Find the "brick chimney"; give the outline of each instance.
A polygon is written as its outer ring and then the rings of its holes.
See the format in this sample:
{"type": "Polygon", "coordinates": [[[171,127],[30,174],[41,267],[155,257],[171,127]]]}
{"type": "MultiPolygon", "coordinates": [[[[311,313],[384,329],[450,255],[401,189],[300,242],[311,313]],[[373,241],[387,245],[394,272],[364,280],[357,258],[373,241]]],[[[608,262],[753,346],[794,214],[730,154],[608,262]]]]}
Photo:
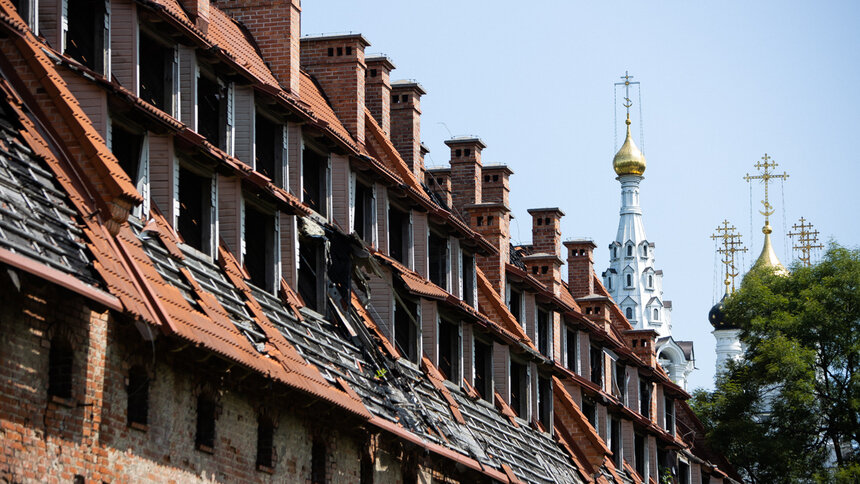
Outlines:
{"type": "Polygon", "coordinates": [[[482,201],[487,202],[494,202],[501,203],[509,207],[509,195],[510,189],[509,176],[514,172],[506,165],[494,165],[492,166],[483,166],[482,171],[482,201]]]}
{"type": "Polygon", "coordinates": [[[365,132],[364,120],[365,100],[365,85],[366,67],[363,49],[371,44],[360,34],[348,34],[344,35],[326,35],[301,38],[301,65],[321,85],[337,116],[357,142],[363,145],[365,132]]]}
{"type": "Polygon", "coordinates": [[[191,20],[195,22],[196,27],[205,34],[208,34],[210,2],[210,0],[183,0],[182,3],[185,8],[188,12],[191,20]]]}
{"type": "Polygon", "coordinates": [[[418,179],[423,182],[424,173],[423,158],[421,154],[420,121],[421,112],[420,105],[420,98],[427,93],[419,83],[406,80],[399,80],[392,83],[391,106],[391,140],[397,150],[418,179]]]}
{"type": "Polygon", "coordinates": [[[552,290],[553,294],[559,295],[561,288],[561,266],[563,262],[561,258],[561,243],[560,220],[564,214],[557,208],[540,208],[527,210],[533,217],[531,253],[522,258],[532,276],[552,290]]]}
{"type": "Polygon", "coordinates": [[[569,291],[574,298],[578,298],[588,296],[594,294],[593,250],[597,247],[591,240],[580,239],[563,242],[568,251],[567,261],[568,267],[568,281],[569,291]]]}
{"type": "Polygon", "coordinates": [[[655,367],[657,363],[656,354],[656,340],[658,335],[656,331],[648,329],[643,330],[632,330],[624,331],[624,336],[628,347],[630,347],[634,353],[651,367],[655,367]]]}
{"type": "MultiPolygon", "coordinates": [[[[215,5],[240,22],[251,32],[263,56],[282,88],[296,95],[300,95],[300,35],[301,13],[300,0],[215,0],[215,5]]],[[[197,7],[198,13],[203,8],[197,7]]],[[[203,3],[209,0],[198,0],[203,3]]],[[[187,0],[191,3],[197,0],[187,0]]],[[[205,12],[208,16],[208,7],[205,12]]]]}
{"type": "Polygon", "coordinates": [[[437,195],[442,200],[446,207],[450,209],[452,205],[451,171],[450,168],[434,168],[426,171],[425,183],[433,193],[437,195]]]}
{"type": "Polygon", "coordinates": [[[386,55],[376,55],[366,58],[367,72],[366,70],[365,95],[365,102],[366,106],[386,134],[390,136],[391,130],[391,116],[390,109],[391,93],[390,72],[396,67],[386,55]]]}
{"type": "Polygon", "coordinates": [[[585,317],[594,323],[602,327],[607,333],[611,331],[612,322],[611,319],[611,306],[613,303],[611,299],[605,296],[594,294],[575,299],[585,317]]]}
{"type": "MultiPolygon", "coordinates": [[[[469,204],[464,207],[465,212],[469,214],[468,222],[471,228],[481,235],[499,250],[499,255],[477,256],[476,262],[495,290],[501,295],[505,295],[506,276],[506,265],[509,261],[510,249],[510,212],[508,208],[500,203],[482,203],[478,204],[469,204]]],[[[479,305],[488,303],[479,300],[479,305]]]]}
{"type": "MultiPolygon", "coordinates": [[[[486,146],[478,137],[456,137],[445,141],[451,151],[450,161],[451,169],[452,198],[453,208],[466,220],[471,220],[465,210],[465,206],[482,203],[482,175],[481,152],[486,146]]],[[[473,224],[473,228],[477,229],[473,224]]]]}

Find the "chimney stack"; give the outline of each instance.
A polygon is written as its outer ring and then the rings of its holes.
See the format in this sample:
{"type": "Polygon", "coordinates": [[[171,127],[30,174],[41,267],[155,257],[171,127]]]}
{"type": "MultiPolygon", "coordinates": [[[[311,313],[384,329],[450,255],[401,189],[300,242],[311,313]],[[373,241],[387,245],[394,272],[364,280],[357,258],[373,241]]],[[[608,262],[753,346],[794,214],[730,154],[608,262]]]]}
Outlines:
{"type": "MultiPolygon", "coordinates": [[[[216,0],[215,5],[226,13],[243,24],[252,34],[271,70],[282,88],[295,95],[300,95],[300,35],[301,13],[300,0],[216,0]]],[[[189,2],[200,1],[201,5],[197,9],[199,28],[203,1],[207,3],[205,12],[208,25],[208,0],[189,0],[189,2]]]]}
{"type": "Polygon", "coordinates": [[[183,5],[187,10],[192,21],[194,21],[197,28],[205,34],[208,34],[210,4],[210,0],[183,0],[183,5]]]}
{"type": "Polygon", "coordinates": [[[406,80],[399,80],[392,83],[392,91],[390,108],[391,114],[391,140],[393,144],[419,181],[423,182],[424,170],[421,150],[420,127],[420,119],[421,113],[420,98],[427,93],[419,83],[406,80]]]}
{"type": "Polygon", "coordinates": [[[364,49],[371,44],[360,34],[348,34],[344,35],[325,35],[301,38],[301,66],[318,81],[324,90],[336,114],[353,137],[360,145],[364,144],[365,89],[366,69],[364,49]]]}
{"type": "Polygon", "coordinates": [[[495,165],[493,166],[483,166],[482,171],[482,201],[501,203],[509,208],[509,194],[510,190],[509,177],[514,172],[506,165],[495,165]]]}
{"type": "Polygon", "coordinates": [[[656,340],[658,335],[656,331],[648,329],[641,330],[628,330],[623,333],[628,347],[632,349],[633,353],[646,362],[649,366],[653,367],[657,365],[656,352],[656,340]]]}
{"type": "MultiPolygon", "coordinates": [[[[506,284],[506,265],[509,261],[510,253],[510,210],[500,203],[481,203],[467,205],[463,208],[468,215],[468,222],[471,228],[481,235],[498,249],[499,255],[477,256],[476,262],[493,287],[500,295],[504,296],[506,284]]],[[[488,304],[488,301],[479,300],[479,304],[488,304]]]]}
{"type": "Polygon", "coordinates": [[[531,275],[551,289],[554,294],[559,295],[561,288],[561,266],[563,262],[561,258],[561,242],[560,219],[564,214],[559,208],[546,208],[528,209],[529,214],[533,216],[532,239],[532,253],[523,257],[523,261],[529,268],[531,275]]]}
{"type": "Polygon", "coordinates": [[[442,200],[446,208],[451,209],[452,205],[451,170],[450,168],[436,168],[427,170],[425,181],[430,190],[442,200]]]}
{"type": "Polygon", "coordinates": [[[366,58],[367,70],[367,75],[365,89],[365,103],[374,118],[380,125],[385,133],[390,137],[391,129],[391,114],[390,109],[391,93],[390,72],[396,67],[386,55],[375,55],[366,58]]]}
{"type": "Polygon", "coordinates": [[[564,242],[564,246],[568,249],[567,265],[568,263],[568,287],[571,294],[574,298],[580,298],[594,294],[593,250],[597,247],[591,240],[579,239],[564,242]]]}
{"type": "Polygon", "coordinates": [[[466,211],[466,206],[482,203],[482,175],[481,152],[486,146],[478,137],[456,137],[444,142],[452,150],[450,159],[451,171],[452,198],[453,208],[466,220],[471,220],[466,211]]]}

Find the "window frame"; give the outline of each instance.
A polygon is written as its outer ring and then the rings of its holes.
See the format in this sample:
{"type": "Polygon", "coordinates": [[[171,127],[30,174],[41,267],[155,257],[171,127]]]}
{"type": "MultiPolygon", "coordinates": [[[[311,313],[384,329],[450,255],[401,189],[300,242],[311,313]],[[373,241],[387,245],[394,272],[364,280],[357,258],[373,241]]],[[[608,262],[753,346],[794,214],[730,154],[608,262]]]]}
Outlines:
{"type": "Polygon", "coordinates": [[[446,316],[440,315],[438,318],[437,328],[438,342],[438,368],[445,378],[447,380],[459,386],[463,378],[462,374],[463,362],[463,338],[462,323],[446,316]],[[450,337],[448,341],[443,341],[443,326],[449,333],[450,337]],[[443,363],[443,356],[446,352],[450,359],[450,363],[443,363]],[[447,372],[443,369],[450,364],[451,369],[447,372]]]}
{"type": "Polygon", "coordinates": [[[488,342],[481,338],[476,336],[472,338],[473,342],[472,354],[473,360],[472,370],[473,374],[472,380],[473,386],[483,400],[490,403],[494,402],[494,375],[493,346],[492,342],[488,342]],[[478,352],[477,348],[479,344],[486,349],[485,361],[483,365],[479,365],[478,352]],[[477,383],[478,366],[483,366],[483,389],[477,383]]]}
{"type": "Polygon", "coordinates": [[[300,200],[309,208],[324,219],[330,221],[332,220],[332,172],[331,153],[319,145],[309,140],[303,136],[302,141],[299,168],[299,180],[300,200]],[[317,156],[320,163],[317,169],[319,177],[319,195],[318,210],[313,207],[306,199],[306,175],[305,171],[307,160],[305,154],[308,150],[317,156]]]}
{"type": "Polygon", "coordinates": [[[280,221],[279,212],[276,207],[264,203],[243,193],[241,208],[242,212],[242,235],[241,250],[242,264],[250,276],[248,281],[256,287],[272,294],[276,295],[280,287],[281,272],[280,221]],[[263,281],[262,286],[254,280],[261,275],[253,274],[247,262],[247,258],[249,254],[247,244],[249,232],[249,223],[257,229],[251,232],[258,235],[265,229],[265,239],[263,243],[265,247],[263,265],[266,272],[262,275],[263,281]],[[271,225],[265,228],[249,222],[249,210],[255,212],[261,217],[265,217],[271,225]]]}
{"type": "Polygon", "coordinates": [[[183,157],[176,157],[174,171],[175,180],[174,201],[176,208],[176,217],[175,226],[176,232],[182,236],[181,229],[182,205],[183,205],[181,175],[183,170],[196,177],[210,179],[208,203],[209,213],[206,213],[206,204],[202,207],[200,227],[203,231],[199,248],[187,242],[185,236],[182,237],[184,245],[209,258],[213,258],[217,252],[218,244],[218,178],[213,171],[194,161],[183,157]],[[203,226],[209,226],[208,230],[204,230],[203,226]]]}
{"type": "Polygon", "coordinates": [[[135,88],[135,93],[142,101],[150,103],[143,98],[141,90],[143,78],[140,73],[148,69],[142,69],[141,62],[142,56],[141,47],[150,43],[157,45],[165,51],[163,71],[164,75],[164,106],[149,104],[175,118],[179,116],[179,83],[180,79],[179,64],[179,43],[164,42],[163,35],[159,35],[156,31],[141,23],[138,27],[137,32],[138,37],[136,66],[138,74],[137,84],[135,88]],[[168,52],[172,50],[172,60],[168,54],[168,52]],[[170,79],[166,78],[169,71],[170,79]]]}

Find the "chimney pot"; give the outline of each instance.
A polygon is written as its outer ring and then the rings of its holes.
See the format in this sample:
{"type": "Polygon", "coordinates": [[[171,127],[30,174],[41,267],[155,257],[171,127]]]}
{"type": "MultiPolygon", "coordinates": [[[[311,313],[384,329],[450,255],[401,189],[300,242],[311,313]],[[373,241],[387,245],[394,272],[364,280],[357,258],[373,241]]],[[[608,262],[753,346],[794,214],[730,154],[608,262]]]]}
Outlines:
{"type": "Polygon", "coordinates": [[[424,176],[423,156],[421,152],[420,123],[421,110],[420,105],[421,97],[427,93],[420,84],[414,81],[404,80],[398,80],[391,84],[392,93],[391,100],[391,140],[393,144],[419,181],[423,182],[424,176]]]}

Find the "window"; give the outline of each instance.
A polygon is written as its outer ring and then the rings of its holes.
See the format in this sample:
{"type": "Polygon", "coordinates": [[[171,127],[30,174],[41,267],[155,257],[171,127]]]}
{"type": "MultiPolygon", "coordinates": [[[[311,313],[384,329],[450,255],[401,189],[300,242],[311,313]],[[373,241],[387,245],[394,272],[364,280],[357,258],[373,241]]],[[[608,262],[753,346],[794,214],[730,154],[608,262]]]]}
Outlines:
{"type": "Polygon", "coordinates": [[[37,31],[37,20],[38,5],[37,0],[13,0],[13,3],[19,14],[31,30],[37,31]]]}
{"type": "Polygon", "coordinates": [[[655,308],[654,310],[653,308],[653,320],[655,321],[659,321],[659,310],[655,308]]]}
{"type": "Polygon", "coordinates": [[[595,403],[591,400],[583,397],[582,409],[583,413],[589,422],[592,427],[596,430],[597,428],[597,411],[595,403]]]}
{"type": "Polygon", "coordinates": [[[109,20],[105,0],[65,0],[67,27],[66,27],[63,50],[65,54],[96,72],[106,74],[109,20]]]}
{"type": "Polygon", "coordinates": [[[613,246],[611,250],[612,258],[617,258],[617,247],[613,246]]]}
{"type": "Polygon", "coordinates": [[[634,449],[635,469],[641,478],[646,476],[646,472],[645,437],[638,433],[634,435],[634,449]]]}
{"type": "Polygon", "coordinates": [[[603,353],[600,348],[591,346],[590,351],[590,366],[591,370],[590,381],[596,384],[603,388],[603,384],[602,380],[603,376],[603,353]]]}
{"type": "Polygon", "coordinates": [[[674,399],[665,396],[664,405],[664,409],[665,427],[668,432],[673,435],[675,434],[675,412],[674,399]]]}
{"type": "Polygon", "coordinates": [[[285,165],[286,151],[286,132],[283,125],[274,121],[257,111],[255,116],[254,133],[255,138],[254,149],[254,169],[271,180],[273,184],[282,188],[287,186],[285,165]]]}
{"type": "Polygon", "coordinates": [[[610,291],[613,287],[612,278],[610,275],[608,278],[607,276],[607,281],[608,289],[610,289],[610,291]]]}
{"type": "Polygon", "coordinates": [[[690,484],[691,480],[690,471],[690,467],[688,463],[683,461],[679,461],[678,466],[678,484],[690,484]]]}
{"type": "Polygon", "coordinates": [[[197,81],[197,132],[218,148],[225,150],[227,146],[228,104],[228,87],[226,83],[215,75],[207,73],[201,69],[197,81]]]}
{"type": "Polygon", "coordinates": [[[546,310],[542,308],[539,308],[537,314],[537,334],[536,334],[538,345],[538,349],[540,353],[548,357],[551,357],[550,350],[551,352],[551,344],[552,340],[551,335],[551,324],[550,313],[546,310]]]}
{"type": "Polygon", "coordinates": [[[322,154],[306,145],[303,150],[302,163],[302,200],[306,205],[319,214],[324,217],[328,217],[328,203],[329,181],[328,156],[322,154]]]}
{"type": "Polygon", "coordinates": [[[552,383],[551,379],[547,377],[539,376],[538,381],[538,419],[539,421],[547,431],[551,431],[553,422],[552,413],[552,383]]]}
{"type": "Polygon", "coordinates": [[[493,402],[492,359],[492,346],[475,338],[474,343],[474,388],[485,401],[493,402]]]}
{"type": "Polygon", "coordinates": [[[127,386],[127,422],[130,427],[144,428],[148,423],[149,383],[149,376],[145,369],[139,365],[135,365],[129,371],[127,386]]]}
{"type": "Polygon", "coordinates": [[[653,277],[654,276],[650,275],[648,277],[648,286],[649,288],[653,288],[653,277]]]}
{"type": "Polygon", "coordinates": [[[523,325],[523,314],[522,310],[523,306],[523,296],[521,292],[517,290],[510,286],[509,287],[509,291],[508,306],[510,311],[520,324],[523,325]]]}
{"type": "Polygon", "coordinates": [[[375,242],[373,234],[374,226],[374,220],[376,212],[376,208],[374,195],[372,187],[356,181],[355,186],[354,217],[353,218],[353,230],[361,239],[370,244],[375,242]]]}
{"type": "Polygon", "coordinates": [[[274,425],[270,417],[263,416],[258,417],[257,442],[257,449],[256,464],[258,468],[271,469],[274,467],[274,425]]]}
{"type": "Polygon", "coordinates": [[[325,444],[318,439],[314,439],[311,451],[311,484],[327,484],[327,468],[326,470],[327,450],[325,444]]]}
{"type": "Polygon", "coordinates": [[[511,359],[510,366],[510,405],[519,417],[525,420],[529,420],[528,409],[529,392],[528,369],[525,364],[519,363],[511,359]]]}
{"type": "Polygon", "coordinates": [[[475,305],[475,279],[476,277],[474,256],[463,252],[462,258],[463,282],[463,301],[467,304],[474,307],[475,305]]]}
{"type": "Polygon", "coordinates": [[[613,462],[620,468],[622,460],[622,453],[621,428],[620,421],[615,418],[610,418],[609,446],[611,451],[613,454],[613,462]]]}
{"type": "Polygon", "coordinates": [[[642,248],[642,252],[643,256],[647,257],[648,255],[648,246],[647,244],[643,244],[642,248]]]}
{"type": "Polygon", "coordinates": [[[632,275],[630,274],[626,274],[626,286],[629,288],[633,286],[632,279],[632,275]]]}
{"type": "Polygon", "coordinates": [[[208,395],[203,394],[198,396],[197,405],[197,411],[196,434],[195,443],[197,448],[210,453],[214,451],[215,437],[216,404],[214,399],[208,395]]]}
{"type": "Polygon", "coordinates": [[[176,82],[178,78],[178,54],[174,46],[166,46],[154,37],[141,30],[139,42],[139,97],[159,109],[169,114],[174,114],[175,92],[177,91],[176,82]]]}
{"type": "Polygon", "coordinates": [[[72,399],[72,382],[74,354],[70,342],[64,337],[58,336],[53,338],[50,344],[49,357],[48,388],[48,395],[64,399],[72,399]]]}
{"type": "Polygon", "coordinates": [[[323,245],[320,240],[309,237],[299,237],[299,254],[298,287],[300,296],[308,308],[321,313],[325,311],[325,263],[323,245]]]}
{"type": "Polygon", "coordinates": [[[408,297],[405,292],[398,289],[395,290],[394,332],[395,330],[394,340],[397,348],[403,357],[413,362],[419,361],[417,329],[419,325],[418,304],[408,297]]]}
{"type": "Polygon", "coordinates": [[[269,292],[276,293],[277,287],[280,278],[277,269],[277,259],[278,245],[276,239],[277,224],[275,216],[258,210],[245,201],[244,226],[243,263],[250,277],[250,282],[254,285],[269,292]]]}
{"type": "Polygon", "coordinates": [[[448,284],[449,252],[449,246],[448,239],[437,235],[431,231],[428,238],[429,278],[431,282],[446,290],[449,290],[448,284]]]}
{"type": "Polygon", "coordinates": [[[199,175],[183,167],[179,167],[179,207],[178,230],[184,242],[190,246],[210,255],[211,249],[214,218],[213,209],[213,184],[211,178],[199,175]]]}
{"type": "Polygon", "coordinates": [[[631,307],[627,307],[625,310],[625,315],[628,320],[632,320],[633,318],[633,311],[631,307]]]}
{"type": "Polygon", "coordinates": [[[360,462],[360,471],[359,484],[373,484],[374,480],[374,464],[369,450],[364,450],[362,454],[360,462]]]}
{"type": "Polygon", "coordinates": [[[628,257],[632,257],[633,253],[633,249],[632,245],[628,245],[627,248],[627,255],[628,257]]]}
{"type": "Polygon", "coordinates": [[[408,266],[411,244],[411,226],[409,213],[400,210],[390,205],[389,212],[389,256],[408,266]]]}
{"type": "Polygon", "coordinates": [[[640,381],[640,414],[649,419],[650,419],[651,415],[651,389],[652,391],[651,383],[646,381],[640,381]]]}
{"type": "Polygon", "coordinates": [[[447,380],[459,385],[461,380],[460,372],[461,362],[461,346],[460,325],[442,319],[439,323],[438,333],[439,343],[439,369],[447,380]]]}
{"type": "Polygon", "coordinates": [[[613,394],[619,398],[622,403],[626,404],[626,370],[624,365],[619,362],[615,362],[614,365],[613,394]]]}
{"type": "MultiPolygon", "coordinates": [[[[148,186],[148,149],[145,134],[134,132],[117,123],[111,123],[109,136],[110,148],[122,168],[132,181],[145,200],[149,199],[148,186]]],[[[135,209],[136,215],[140,216],[142,212],[147,213],[148,209],[144,206],[135,209]]],[[[149,202],[145,201],[145,206],[149,202]]]]}
{"type": "Polygon", "coordinates": [[[578,372],[579,353],[578,334],[576,330],[568,327],[566,330],[566,367],[573,372],[578,372]]]}

